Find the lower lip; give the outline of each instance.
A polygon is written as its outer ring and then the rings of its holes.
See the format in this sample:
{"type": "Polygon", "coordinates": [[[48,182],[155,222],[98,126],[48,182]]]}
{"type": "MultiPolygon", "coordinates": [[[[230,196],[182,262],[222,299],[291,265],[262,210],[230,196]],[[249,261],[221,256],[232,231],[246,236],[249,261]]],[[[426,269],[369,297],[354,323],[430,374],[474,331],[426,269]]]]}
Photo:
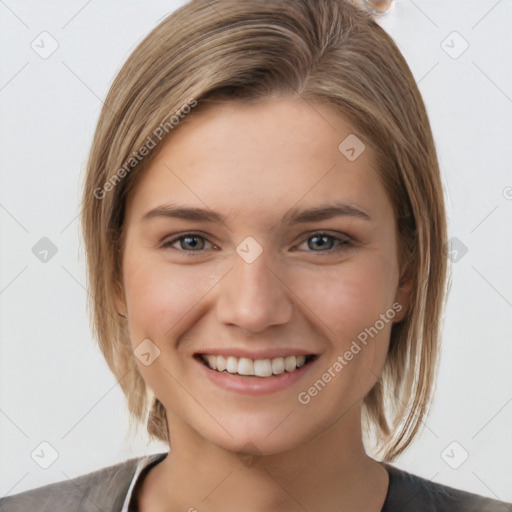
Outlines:
{"type": "Polygon", "coordinates": [[[316,358],[311,362],[292,372],[285,372],[281,374],[270,377],[240,376],[236,374],[231,374],[227,372],[220,372],[211,369],[199,360],[195,359],[196,363],[200,366],[200,371],[205,372],[206,376],[217,386],[225,390],[250,395],[261,395],[274,393],[292,386],[296,383],[308,373],[310,368],[315,364],[318,358],[316,358]]]}

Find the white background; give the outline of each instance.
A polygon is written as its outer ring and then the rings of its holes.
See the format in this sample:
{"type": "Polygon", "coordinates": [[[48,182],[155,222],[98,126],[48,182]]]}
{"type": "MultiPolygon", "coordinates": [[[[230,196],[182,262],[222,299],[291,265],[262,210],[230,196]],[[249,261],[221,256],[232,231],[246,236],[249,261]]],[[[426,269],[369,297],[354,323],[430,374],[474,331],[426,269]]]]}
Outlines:
{"type": "MultiPolygon", "coordinates": [[[[112,80],[134,48],[162,18],[184,2],[169,1],[24,1],[0,0],[0,127],[1,153],[0,223],[1,237],[0,302],[0,497],[70,478],[147,453],[167,451],[165,444],[147,444],[145,437],[126,438],[127,414],[123,395],[94,342],[87,322],[84,262],[77,215],[85,163],[99,112],[112,80]],[[30,455],[44,440],[58,452],[58,459],[47,469],[40,468],[30,455]],[[58,43],[58,50],[44,60],[30,46],[46,30],[58,43]],[[48,237],[59,250],[47,263],[40,262],[31,249],[42,237],[48,237]]],[[[512,502],[512,116],[512,1],[399,0],[392,12],[378,21],[393,37],[409,63],[426,103],[440,157],[451,236],[457,237],[469,250],[452,265],[452,285],[445,316],[443,353],[434,407],[413,445],[396,461],[394,465],[440,483],[512,502]],[[461,462],[465,450],[470,455],[456,470],[449,466],[461,462]],[[466,40],[469,47],[460,55],[466,40]]]]}

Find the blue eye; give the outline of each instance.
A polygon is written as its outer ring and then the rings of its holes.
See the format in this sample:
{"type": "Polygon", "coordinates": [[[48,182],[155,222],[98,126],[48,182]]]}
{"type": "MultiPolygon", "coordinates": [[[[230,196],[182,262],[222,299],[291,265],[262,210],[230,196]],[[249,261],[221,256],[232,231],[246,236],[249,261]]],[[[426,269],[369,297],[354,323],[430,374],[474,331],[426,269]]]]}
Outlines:
{"type": "Polygon", "coordinates": [[[199,234],[193,233],[188,233],[173,239],[162,244],[162,248],[170,248],[179,241],[181,247],[176,249],[188,253],[195,252],[202,252],[200,248],[204,248],[204,244],[205,238],[199,234]],[[201,240],[204,242],[197,242],[197,240],[201,240]],[[190,246],[187,249],[186,245],[190,246]]]}
{"type": "Polygon", "coordinates": [[[319,232],[312,235],[305,240],[307,243],[309,249],[313,248],[315,243],[320,250],[321,251],[311,251],[314,252],[332,252],[331,248],[335,248],[335,250],[339,250],[341,246],[352,246],[350,239],[347,237],[342,238],[336,237],[326,233],[319,232]]]}
{"type": "MultiPolygon", "coordinates": [[[[305,252],[324,253],[332,253],[342,249],[344,247],[346,248],[354,246],[351,240],[348,236],[339,237],[323,232],[316,232],[304,240],[299,246],[306,242],[310,251],[305,252]],[[320,251],[314,250],[315,245],[320,251]]],[[[161,246],[162,249],[169,249],[173,248],[184,253],[188,256],[194,256],[194,253],[199,253],[203,252],[207,243],[210,243],[213,247],[217,247],[200,234],[196,233],[186,233],[163,243],[161,246]],[[178,243],[180,247],[172,247],[178,243]]]]}

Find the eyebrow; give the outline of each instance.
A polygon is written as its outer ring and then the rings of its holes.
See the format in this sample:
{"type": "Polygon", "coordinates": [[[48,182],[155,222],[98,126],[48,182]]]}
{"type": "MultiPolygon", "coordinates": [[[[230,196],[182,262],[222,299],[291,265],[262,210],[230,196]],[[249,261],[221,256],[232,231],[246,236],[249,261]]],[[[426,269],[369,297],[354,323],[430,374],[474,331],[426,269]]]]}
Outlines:
{"type": "MultiPolygon", "coordinates": [[[[371,218],[367,212],[356,206],[337,202],[339,203],[317,205],[317,206],[306,208],[295,207],[286,212],[280,221],[280,224],[286,226],[297,224],[327,220],[338,216],[359,218],[370,222],[371,218]]],[[[183,219],[191,221],[198,221],[216,223],[226,225],[226,218],[213,210],[167,203],[159,206],[149,211],[142,217],[142,221],[146,221],[158,217],[183,219]]]]}

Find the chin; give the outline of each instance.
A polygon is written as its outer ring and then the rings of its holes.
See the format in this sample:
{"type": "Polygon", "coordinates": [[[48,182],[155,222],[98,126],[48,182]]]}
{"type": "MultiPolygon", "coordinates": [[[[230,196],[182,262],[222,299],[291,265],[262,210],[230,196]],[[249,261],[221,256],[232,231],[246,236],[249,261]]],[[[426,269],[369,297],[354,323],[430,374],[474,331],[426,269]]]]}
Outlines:
{"type": "Polygon", "coordinates": [[[233,415],[228,423],[223,423],[225,430],[213,427],[214,432],[204,432],[198,431],[200,435],[212,443],[226,450],[255,456],[276,455],[293,449],[304,444],[315,435],[312,431],[308,434],[302,421],[299,429],[296,422],[285,419],[288,413],[277,416],[273,415],[264,416],[260,415],[251,417],[246,415],[242,417],[233,415]]]}

